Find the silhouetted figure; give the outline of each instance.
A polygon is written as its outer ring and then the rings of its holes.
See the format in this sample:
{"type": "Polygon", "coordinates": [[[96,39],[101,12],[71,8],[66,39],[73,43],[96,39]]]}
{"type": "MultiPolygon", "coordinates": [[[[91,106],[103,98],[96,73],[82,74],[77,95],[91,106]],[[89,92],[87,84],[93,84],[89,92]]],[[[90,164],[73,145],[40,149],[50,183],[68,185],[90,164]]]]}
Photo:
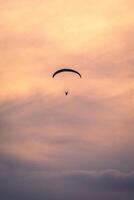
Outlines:
{"type": "Polygon", "coordinates": [[[65,91],[65,95],[67,96],[68,95],[68,91],[65,91]]]}

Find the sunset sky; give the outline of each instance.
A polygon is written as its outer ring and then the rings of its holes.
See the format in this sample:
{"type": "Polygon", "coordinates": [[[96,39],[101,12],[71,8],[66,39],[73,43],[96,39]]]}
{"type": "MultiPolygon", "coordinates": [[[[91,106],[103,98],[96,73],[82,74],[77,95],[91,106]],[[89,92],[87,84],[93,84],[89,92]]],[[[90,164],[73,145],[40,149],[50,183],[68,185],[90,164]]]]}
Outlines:
{"type": "Polygon", "coordinates": [[[0,0],[0,105],[0,200],[108,200],[134,200],[134,194],[134,2],[130,0],[103,0],[99,1],[91,0],[78,1],[74,0],[56,0],[52,1],[44,0],[0,0]],[[52,74],[61,67],[70,67],[79,71],[82,75],[82,79],[70,73],[60,75],[53,79],[52,74]],[[64,92],[67,88],[69,95],[65,96],[64,92]]]}

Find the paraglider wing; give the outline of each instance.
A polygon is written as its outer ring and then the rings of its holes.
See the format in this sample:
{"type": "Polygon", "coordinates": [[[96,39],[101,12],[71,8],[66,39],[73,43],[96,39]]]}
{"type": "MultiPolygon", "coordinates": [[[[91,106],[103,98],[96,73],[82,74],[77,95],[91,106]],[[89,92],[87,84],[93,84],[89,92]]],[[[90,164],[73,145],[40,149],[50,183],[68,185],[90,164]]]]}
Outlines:
{"type": "Polygon", "coordinates": [[[58,74],[64,72],[72,72],[77,74],[78,76],[79,74],[80,79],[82,77],[80,73],[77,71],[72,69],[66,68],[58,70],[53,74],[52,78],[53,76],[53,78],[58,74]]]}

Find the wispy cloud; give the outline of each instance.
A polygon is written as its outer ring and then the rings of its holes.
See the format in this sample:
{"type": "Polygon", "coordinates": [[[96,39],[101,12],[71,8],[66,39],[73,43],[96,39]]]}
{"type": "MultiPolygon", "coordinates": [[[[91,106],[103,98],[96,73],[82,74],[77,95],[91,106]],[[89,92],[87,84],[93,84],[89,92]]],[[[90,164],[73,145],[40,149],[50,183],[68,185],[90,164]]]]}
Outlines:
{"type": "Polygon", "coordinates": [[[133,146],[132,141],[133,135],[133,125],[132,114],[128,107],[123,109],[118,109],[118,104],[125,104],[120,100],[124,97],[119,97],[102,100],[87,100],[84,96],[83,98],[75,97],[67,101],[64,96],[59,102],[59,98],[52,96],[44,96],[37,94],[12,100],[9,100],[1,105],[1,136],[0,134],[1,151],[8,156],[12,156],[20,160],[26,161],[39,162],[46,164],[47,162],[51,165],[55,165],[56,169],[59,168],[72,169],[78,165],[78,169],[87,169],[112,167],[122,169],[132,169],[133,163],[131,157],[128,162],[128,154],[133,151],[133,146]],[[127,163],[122,164],[124,159],[127,159],[127,163]],[[107,163],[103,162],[107,159],[107,163]]]}

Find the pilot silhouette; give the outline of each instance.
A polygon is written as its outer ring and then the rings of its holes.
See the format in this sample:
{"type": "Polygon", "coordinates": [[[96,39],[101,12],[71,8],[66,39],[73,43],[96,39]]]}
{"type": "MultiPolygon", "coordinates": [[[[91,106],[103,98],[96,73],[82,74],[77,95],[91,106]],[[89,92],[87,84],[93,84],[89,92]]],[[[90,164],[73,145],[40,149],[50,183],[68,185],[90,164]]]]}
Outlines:
{"type": "Polygon", "coordinates": [[[68,91],[65,91],[65,95],[67,96],[68,95],[68,91]]]}

